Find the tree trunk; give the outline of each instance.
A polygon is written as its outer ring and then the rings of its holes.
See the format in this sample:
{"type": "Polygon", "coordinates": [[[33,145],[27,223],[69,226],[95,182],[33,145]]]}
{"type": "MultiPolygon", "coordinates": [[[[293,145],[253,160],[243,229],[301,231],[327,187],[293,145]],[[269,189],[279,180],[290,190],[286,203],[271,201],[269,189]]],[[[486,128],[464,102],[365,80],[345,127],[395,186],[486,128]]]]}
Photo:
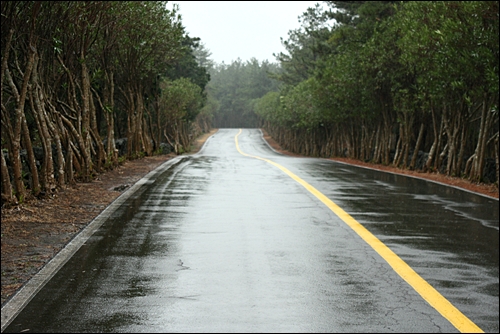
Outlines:
{"type": "Polygon", "coordinates": [[[57,186],[62,187],[65,183],[65,160],[62,147],[61,138],[60,132],[57,123],[57,119],[59,116],[57,111],[53,105],[47,100],[47,103],[52,111],[52,116],[56,119],[53,123],[45,112],[45,116],[49,129],[52,133],[56,147],[57,157],[57,186]]]}
{"type": "Polygon", "coordinates": [[[93,167],[91,156],[91,145],[90,122],[90,80],[86,63],[85,55],[82,50],[81,55],[81,59],[79,60],[81,64],[81,83],[82,81],[81,97],[82,101],[81,106],[81,111],[82,123],[81,134],[84,145],[80,150],[85,150],[84,159],[83,174],[83,178],[86,182],[90,181],[91,176],[93,167]]]}
{"type": "Polygon", "coordinates": [[[36,59],[36,65],[33,70],[32,83],[33,88],[30,94],[30,101],[34,116],[39,132],[43,150],[44,152],[44,157],[41,170],[42,187],[46,190],[52,191],[55,188],[53,162],[51,137],[49,132],[45,112],[45,101],[38,75],[38,56],[36,59]]]}
{"type": "Polygon", "coordinates": [[[436,156],[434,160],[434,169],[439,172],[441,165],[442,157],[443,155],[438,153],[443,145],[445,132],[444,129],[444,120],[442,117],[441,122],[441,124],[437,142],[436,151],[436,156]]]}
{"type": "Polygon", "coordinates": [[[62,136],[60,141],[63,143],[66,150],[65,165],[65,183],[70,184],[74,184],[73,157],[72,149],[70,143],[71,137],[66,128],[64,127],[61,115],[60,113],[56,115],[57,124],[59,132],[62,136]]]}
{"type": "MultiPolygon", "coordinates": [[[[73,162],[81,166],[75,166],[85,181],[88,181],[89,175],[86,176],[84,173],[86,172],[85,165],[86,161],[90,158],[87,156],[87,152],[85,149],[85,145],[83,139],[80,135],[77,130],[71,122],[71,121],[62,115],[61,114],[61,118],[66,127],[70,133],[73,137],[75,142],[77,142],[80,148],[80,151],[73,147],[74,152],[79,152],[81,156],[81,159],[74,159],[73,158],[73,162]],[[81,163],[78,161],[79,160],[81,161],[81,163]],[[83,163],[83,166],[80,164],[83,163]]],[[[74,140],[70,140],[70,144],[72,144],[74,140]]],[[[72,136],[67,136],[70,138],[72,136]]]]}
{"type": "Polygon", "coordinates": [[[4,157],[3,152],[0,152],[1,158],[0,156],[1,162],[1,170],[2,192],[2,201],[4,201],[8,203],[12,203],[15,201],[15,197],[13,196],[13,192],[12,185],[10,181],[10,177],[8,169],[5,158],[4,157]]]}
{"type": "Polygon", "coordinates": [[[22,124],[22,128],[23,142],[26,149],[28,161],[31,174],[31,189],[32,193],[36,196],[40,193],[40,184],[39,179],[38,170],[36,166],[36,161],[33,150],[32,143],[30,138],[29,131],[24,113],[23,112],[22,124]]]}
{"type": "Polygon", "coordinates": [[[24,109],[28,87],[34,65],[36,49],[34,47],[31,43],[31,37],[30,39],[26,67],[24,72],[20,91],[18,91],[8,68],[5,69],[5,74],[15,97],[16,106],[15,109],[15,120],[13,128],[12,141],[11,145],[12,149],[12,164],[14,180],[14,185],[17,199],[22,200],[25,198],[26,194],[25,188],[22,177],[22,165],[20,155],[20,146],[22,122],[24,115],[24,109]]]}
{"type": "Polygon", "coordinates": [[[135,146],[136,155],[139,156],[142,152],[146,152],[146,144],[144,140],[144,130],[143,126],[144,110],[144,103],[142,93],[140,88],[136,87],[135,95],[136,99],[136,104],[135,121],[136,129],[135,136],[136,148],[135,146]]]}
{"type": "MultiPolygon", "coordinates": [[[[14,32],[14,30],[10,29],[6,39],[5,49],[5,53],[2,58],[1,70],[0,79],[0,98],[2,110],[2,123],[6,122],[11,123],[8,119],[7,111],[4,105],[3,92],[4,91],[3,87],[5,74],[7,70],[7,67],[10,50],[11,43],[14,32]]],[[[0,151],[1,157],[1,171],[2,193],[1,197],[4,202],[10,203],[14,203],[15,199],[8,169],[6,161],[2,151],[0,151]]],[[[9,125],[12,130],[10,123],[9,125]]]]}
{"type": "Polygon", "coordinates": [[[402,140],[403,132],[403,126],[400,122],[399,127],[399,137],[396,146],[395,155],[393,161],[393,165],[397,167],[398,167],[401,159],[402,149],[402,144],[403,138],[402,140]]]}
{"type": "Polygon", "coordinates": [[[416,144],[414,150],[412,160],[411,160],[409,168],[412,170],[414,170],[421,144],[423,139],[423,135],[425,128],[425,126],[423,122],[422,121],[420,128],[416,144]]]}
{"type": "Polygon", "coordinates": [[[47,145],[47,135],[42,128],[40,117],[40,112],[39,108],[35,103],[36,88],[33,88],[29,93],[29,98],[31,109],[33,113],[33,117],[35,121],[37,128],[42,149],[44,153],[43,158],[41,162],[41,168],[39,177],[40,177],[41,188],[44,190],[47,188],[48,181],[47,174],[47,157],[45,153],[47,145]]]}
{"type": "Polygon", "coordinates": [[[90,131],[91,137],[94,141],[97,148],[97,152],[95,160],[96,162],[96,168],[98,172],[101,172],[103,168],[103,164],[105,161],[105,151],[103,143],[101,138],[99,132],[96,116],[96,110],[92,94],[89,95],[90,109],[90,131]]]}
{"type": "Polygon", "coordinates": [[[147,121],[145,117],[144,116],[142,120],[143,126],[142,125],[143,130],[143,134],[142,138],[144,145],[145,152],[147,156],[152,156],[153,154],[153,147],[151,133],[150,128],[147,123],[147,121]]]}
{"type": "Polygon", "coordinates": [[[136,110],[134,98],[133,93],[131,87],[128,87],[126,92],[122,90],[122,91],[127,102],[127,158],[134,158],[136,153],[134,149],[136,145],[134,141],[135,139],[136,126],[135,125],[135,116],[136,110]]]}
{"type": "Polygon", "coordinates": [[[118,166],[118,150],[116,149],[114,129],[115,125],[114,118],[115,113],[114,106],[114,91],[115,87],[114,80],[114,72],[111,71],[107,77],[107,89],[104,102],[106,107],[110,109],[105,111],[108,127],[107,136],[107,150],[108,158],[112,157],[111,158],[113,166],[118,166]]]}
{"type": "Polygon", "coordinates": [[[381,132],[380,129],[381,125],[379,124],[378,123],[375,138],[374,154],[373,159],[372,161],[375,163],[381,163],[381,151],[382,153],[381,146],[382,146],[381,143],[382,142],[380,136],[381,132]]]}
{"type": "Polygon", "coordinates": [[[494,143],[495,158],[496,174],[496,184],[498,188],[500,184],[499,183],[499,135],[497,131],[496,137],[494,143]]]}
{"type": "Polygon", "coordinates": [[[470,178],[473,181],[477,182],[481,182],[483,178],[483,174],[486,151],[487,142],[488,138],[488,133],[493,123],[494,117],[498,117],[498,113],[492,112],[490,104],[485,96],[483,104],[481,115],[480,129],[478,137],[477,145],[475,151],[475,157],[472,163],[472,168],[470,178]]]}
{"type": "MultiPolygon", "coordinates": [[[[12,186],[10,174],[2,151],[2,198],[9,203],[17,203],[16,197],[14,195],[14,189],[12,186]],[[5,168],[3,167],[5,163],[5,168]]],[[[8,154],[12,154],[12,144],[14,135],[13,132],[12,125],[8,116],[7,111],[5,107],[2,102],[2,124],[5,128],[7,133],[7,146],[9,147],[8,154]]],[[[11,160],[10,162],[11,166],[12,164],[11,160]]]]}
{"type": "MultiPolygon", "coordinates": [[[[434,107],[431,104],[431,111],[433,127],[434,139],[433,143],[430,149],[429,153],[425,166],[424,171],[426,171],[430,170],[435,154],[436,151],[437,153],[438,147],[439,133],[437,129],[437,121],[435,115],[434,107]]],[[[441,126],[442,128],[442,124],[441,122],[441,126]]],[[[440,131],[442,131],[441,128],[440,131]]]]}
{"type": "Polygon", "coordinates": [[[465,124],[462,127],[460,138],[460,146],[457,161],[456,170],[459,176],[462,175],[462,166],[465,153],[465,151],[467,144],[467,140],[466,142],[467,136],[467,127],[465,124]]]}
{"type": "Polygon", "coordinates": [[[463,126],[462,121],[463,117],[463,113],[459,111],[459,114],[452,115],[448,113],[448,108],[445,104],[443,111],[443,118],[445,122],[445,130],[447,134],[448,138],[448,152],[447,156],[448,160],[446,170],[446,174],[450,176],[457,176],[456,165],[457,167],[457,142],[458,134],[460,131],[461,126],[463,126]]]}
{"type": "Polygon", "coordinates": [[[414,114],[412,111],[410,114],[406,113],[405,118],[406,118],[405,123],[404,129],[405,133],[405,149],[403,157],[403,167],[404,169],[408,168],[408,163],[410,151],[411,142],[413,134],[412,130],[414,122],[414,114]]]}
{"type": "Polygon", "coordinates": [[[106,75],[107,80],[106,83],[106,87],[104,90],[104,104],[102,101],[97,91],[93,90],[103,114],[106,122],[107,128],[107,143],[105,152],[105,166],[116,166],[118,162],[118,153],[116,149],[114,137],[114,121],[113,108],[114,100],[109,96],[112,96],[114,90],[114,86],[113,82],[108,82],[113,80],[112,72],[110,76],[106,75]]]}

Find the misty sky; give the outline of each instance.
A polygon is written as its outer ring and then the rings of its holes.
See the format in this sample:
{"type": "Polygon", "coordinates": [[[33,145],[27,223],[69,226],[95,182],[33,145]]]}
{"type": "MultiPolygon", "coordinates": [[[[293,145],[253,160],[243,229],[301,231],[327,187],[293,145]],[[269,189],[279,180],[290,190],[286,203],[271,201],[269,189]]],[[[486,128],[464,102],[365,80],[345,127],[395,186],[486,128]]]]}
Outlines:
{"type": "Polygon", "coordinates": [[[321,1],[188,1],[169,1],[168,9],[172,9],[172,2],[179,5],[182,22],[191,37],[199,37],[204,45],[212,53],[211,59],[218,63],[224,63],[229,64],[238,57],[243,61],[247,61],[254,57],[260,61],[267,60],[271,62],[277,62],[273,54],[285,51],[280,42],[280,37],[287,41],[289,30],[300,28],[298,16],[321,1]]]}

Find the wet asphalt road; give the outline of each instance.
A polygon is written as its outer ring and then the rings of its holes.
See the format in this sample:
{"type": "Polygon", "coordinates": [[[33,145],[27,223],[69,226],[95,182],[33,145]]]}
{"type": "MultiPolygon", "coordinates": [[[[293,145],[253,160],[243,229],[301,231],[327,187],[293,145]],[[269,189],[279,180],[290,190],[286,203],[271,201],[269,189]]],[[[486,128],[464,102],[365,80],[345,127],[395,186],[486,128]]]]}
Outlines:
{"type": "MultiPolygon", "coordinates": [[[[118,208],[30,302],[4,332],[17,332],[28,329],[32,332],[459,332],[456,328],[395,272],[387,262],[382,258],[341,219],[302,186],[274,166],[264,161],[241,155],[236,149],[235,138],[239,129],[221,129],[207,142],[200,154],[179,157],[165,164],[118,208]]],[[[499,332],[499,255],[498,250],[499,220],[497,200],[422,180],[355,167],[321,159],[287,157],[274,153],[263,140],[259,130],[244,129],[237,139],[242,152],[269,159],[285,167],[325,195],[353,217],[393,251],[469,319],[486,332],[499,332]]]]}

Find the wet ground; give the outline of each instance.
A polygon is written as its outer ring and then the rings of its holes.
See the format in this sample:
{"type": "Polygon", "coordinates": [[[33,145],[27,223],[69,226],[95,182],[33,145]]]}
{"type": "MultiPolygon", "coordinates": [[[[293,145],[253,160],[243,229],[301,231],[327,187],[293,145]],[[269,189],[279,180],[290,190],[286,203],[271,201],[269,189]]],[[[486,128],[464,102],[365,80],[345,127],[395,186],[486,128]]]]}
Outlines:
{"type": "MultiPolygon", "coordinates": [[[[321,332],[457,332],[456,328],[407,283],[364,241],[342,220],[302,186],[268,162],[241,155],[236,149],[234,138],[239,130],[219,130],[198,155],[178,157],[166,163],[111,210],[101,226],[33,299],[5,331],[12,332],[26,330],[38,332],[250,332],[321,332]]],[[[320,159],[293,158],[275,154],[262,139],[260,130],[244,130],[239,137],[239,146],[243,152],[271,160],[285,167],[335,202],[391,249],[469,319],[484,331],[498,333],[498,201],[474,194],[415,179],[358,168],[320,159]]]]}

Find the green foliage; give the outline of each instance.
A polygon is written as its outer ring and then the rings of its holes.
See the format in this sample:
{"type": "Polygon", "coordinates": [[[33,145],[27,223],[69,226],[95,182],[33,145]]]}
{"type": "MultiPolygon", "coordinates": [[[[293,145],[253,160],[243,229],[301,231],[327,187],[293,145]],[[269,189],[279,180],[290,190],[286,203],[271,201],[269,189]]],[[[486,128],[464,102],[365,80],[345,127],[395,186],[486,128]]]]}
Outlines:
{"type": "MultiPolygon", "coordinates": [[[[190,124],[199,114],[205,98],[204,89],[208,83],[209,52],[203,49],[200,39],[187,36],[176,5],[169,11],[164,1],[137,2],[133,1],[35,2],[13,1],[1,3],[2,18],[1,23],[2,34],[1,51],[6,71],[13,79],[16,89],[4,89],[2,97],[2,128],[13,129],[14,136],[2,131],[2,149],[20,142],[22,150],[40,146],[44,135],[52,136],[52,145],[68,145],[68,141],[79,150],[78,158],[73,159],[73,166],[58,166],[59,162],[66,164],[71,160],[56,159],[46,154],[40,164],[51,163],[67,171],[68,180],[57,180],[61,183],[72,182],[73,174],[86,180],[92,177],[93,167],[99,169],[116,154],[113,145],[101,145],[103,137],[110,140],[108,131],[112,131],[115,137],[127,139],[126,155],[133,157],[152,153],[164,139],[162,134],[174,135],[178,129],[168,123],[172,120],[184,123],[183,137],[189,138],[190,124]],[[168,92],[179,93],[178,97],[171,96],[168,100],[179,103],[162,114],[159,109],[161,94],[160,84],[166,77],[173,83],[168,92]],[[22,137],[16,111],[23,110],[32,144],[22,137]],[[39,116],[47,119],[48,134],[35,121],[39,116]],[[48,117],[38,115],[43,107],[48,117]],[[163,119],[163,125],[159,125],[158,119],[163,119]],[[165,133],[165,122],[169,127],[165,133]],[[36,91],[37,100],[32,94],[36,91]],[[33,58],[36,64],[31,66],[33,58]]],[[[205,124],[213,116],[213,104],[206,109],[205,124]]],[[[49,175],[40,175],[40,183],[53,182],[49,175]]],[[[41,184],[42,188],[55,186],[52,184],[41,184]]],[[[39,173],[51,173],[49,167],[39,173]]],[[[9,169],[13,170],[13,162],[8,161],[9,169]]],[[[21,172],[17,166],[14,173],[21,172]]],[[[5,87],[9,86],[4,76],[5,87]]],[[[29,184],[34,180],[25,180],[29,184]]]]}
{"type": "Polygon", "coordinates": [[[481,98],[482,94],[486,92],[498,94],[498,52],[499,48],[498,35],[498,2],[476,1],[478,2],[410,2],[401,7],[395,22],[401,30],[401,38],[397,41],[402,51],[401,62],[407,66],[415,69],[419,75],[418,80],[421,87],[425,87],[429,95],[442,100],[448,98],[469,101],[472,95],[481,98]]]}
{"type": "Polygon", "coordinates": [[[161,83],[162,94],[160,102],[161,109],[167,122],[172,122],[185,121],[190,122],[194,120],[201,109],[203,100],[201,93],[201,88],[189,79],[185,78],[181,78],[173,81],[166,80],[161,83]]]}
{"type": "Polygon", "coordinates": [[[330,36],[330,31],[327,22],[328,18],[326,14],[321,12],[319,5],[308,9],[301,17],[303,24],[299,29],[289,31],[288,36],[288,40],[281,39],[282,45],[286,48],[286,53],[275,54],[276,59],[280,62],[281,69],[273,76],[287,85],[295,85],[308,78],[313,75],[317,65],[317,61],[323,56],[330,52],[327,42],[330,36]]]}
{"type": "Polygon", "coordinates": [[[499,57],[498,2],[478,1],[451,2],[329,1],[329,10],[321,11],[319,7],[308,9],[301,17],[303,27],[289,32],[289,39],[282,42],[288,52],[276,55],[281,67],[274,77],[284,83],[279,94],[268,94],[255,105],[256,111],[271,129],[279,129],[279,137],[310,142],[306,146],[302,143],[284,143],[300,150],[306,147],[315,154],[327,146],[332,148],[334,142],[324,142],[328,136],[338,145],[333,152],[389,163],[391,152],[395,152],[394,163],[407,163],[412,150],[441,151],[441,157],[431,156],[426,167],[443,171],[440,165],[446,155],[446,173],[459,175],[465,159],[471,156],[477,170],[481,170],[486,150],[494,157],[492,141],[498,134],[499,57]],[[441,137],[440,124],[447,135],[441,137]],[[302,137],[306,129],[310,137],[302,137]],[[316,150],[319,141],[323,148],[316,150]],[[423,132],[418,130],[424,125],[423,132]]]}
{"type": "Polygon", "coordinates": [[[281,109],[282,107],[280,99],[280,95],[278,91],[273,91],[267,93],[261,98],[257,100],[254,106],[255,113],[261,118],[265,120],[268,120],[274,123],[281,123],[280,116],[284,114],[281,109]]]}
{"type": "Polygon", "coordinates": [[[187,35],[185,35],[182,42],[183,52],[180,58],[174,64],[170,65],[166,73],[167,77],[171,80],[175,80],[181,78],[188,78],[200,87],[202,92],[204,91],[206,85],[210,79],[207,69],[199,64],[194,53],[200,48],[200,38],[191,38],[187,35]]]}
{"type": "Polygon", "coordinates": [[[228,65],[222,64],[218,65],[212,70],[211,77],[211,81],[208,87],[209,94],[217,103],[218,107],[214,115],[214,126],[223,128],[226,127],[257,127],[258,119],[254,111],[254,105],[256,101],[267,93],[278,89],[278,82],[271,78],[269,74],[277,72],[277,65],[265,61],[261,63],[254,58],[244,63],[239,59],[228,65]]]}

